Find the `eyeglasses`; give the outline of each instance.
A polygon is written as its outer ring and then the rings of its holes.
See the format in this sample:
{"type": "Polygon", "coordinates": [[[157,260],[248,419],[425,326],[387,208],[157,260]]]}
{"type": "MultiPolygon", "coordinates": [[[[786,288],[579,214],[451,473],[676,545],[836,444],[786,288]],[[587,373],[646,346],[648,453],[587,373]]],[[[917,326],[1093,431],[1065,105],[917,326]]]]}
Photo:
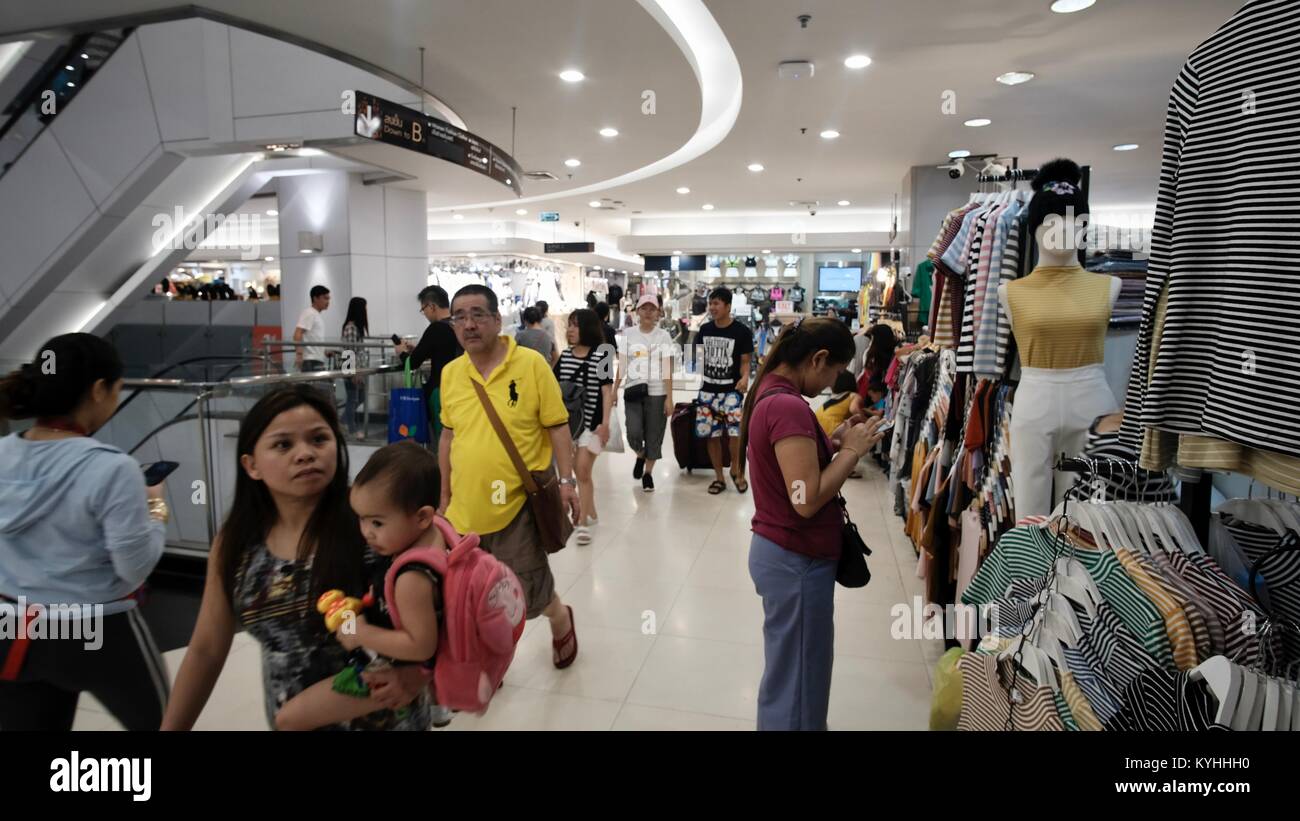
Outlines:
{"type": "Polygon", "coordinates": [[[458,325],[463,325],[468,320],[472,321],[475,325],[483,324],[497,315],[480,309],[476,309],[468,312],[458,312],[450,317],[452,323],[458,325]]]}

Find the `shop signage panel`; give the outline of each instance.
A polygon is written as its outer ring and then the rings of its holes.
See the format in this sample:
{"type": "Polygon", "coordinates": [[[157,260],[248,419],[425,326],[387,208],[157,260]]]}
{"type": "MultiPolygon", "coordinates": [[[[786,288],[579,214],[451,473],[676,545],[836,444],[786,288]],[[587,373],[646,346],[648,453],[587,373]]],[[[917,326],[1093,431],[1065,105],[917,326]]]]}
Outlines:
{"type": "Polygon", "coordinates": [[[560,221],[560,213],[556,211],[545,211],[540,213],[540,222],[556,222],[560,221]]]}
{"type": "Polygon", "coordinates": [[[594,243],[588,242],[572,242],[568,243],[544,243],[544,253],[549,254],[576,253],[594,253],[594,243]]]}
{"type": "Polygon", "coordinates": [[[359,136],[432,156],[475,171],[499,182],[520,194],[522,170],[511,156],[491,143],[441,120],[361,91],[354,91],[356,110],[354,132],[359,136]]]}

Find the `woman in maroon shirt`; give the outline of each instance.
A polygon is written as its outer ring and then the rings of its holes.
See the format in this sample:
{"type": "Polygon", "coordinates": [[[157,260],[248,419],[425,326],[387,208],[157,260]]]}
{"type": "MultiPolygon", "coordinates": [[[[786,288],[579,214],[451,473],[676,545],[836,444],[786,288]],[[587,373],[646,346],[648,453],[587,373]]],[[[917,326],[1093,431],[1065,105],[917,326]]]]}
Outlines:
{"type": "Polygon", "coordinates": [[[750,476],[755,498],[749,568],[756,590],[763,599],[765,666],[758,697],[758,730],[825,730],[833,659],[833,603],[836,569],[840,555],[843,515],[835,499],[857,462],[878,439],[879,420],[850,419],[835,433],[843,458],[832,458],[836,448],[822,431],[806,399],[830,387],[854,355],[855,346],[849,329],[840,320],[807,319],[783,332],[769,352],[745,403],[739,450],[751,465],[750,476]]]}

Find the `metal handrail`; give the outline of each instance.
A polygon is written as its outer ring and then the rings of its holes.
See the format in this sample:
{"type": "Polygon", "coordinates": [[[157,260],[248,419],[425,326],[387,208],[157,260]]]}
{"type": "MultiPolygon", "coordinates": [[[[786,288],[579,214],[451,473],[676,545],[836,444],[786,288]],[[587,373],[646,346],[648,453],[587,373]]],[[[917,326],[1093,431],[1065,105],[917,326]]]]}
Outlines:
{"type": "Polygon", "coordinates": [[[351,370],[319,371],[314,372],[245,377],[218,382],[190,381],[178,379],[134,378],[124,380],[124,387],[131,388],[171,391],[206,392],[214,396],[227,395],[235,388],[255,387],[268,385],[328,381],[359,376],[363,377],[378,374],[403,372],[403,367],[393,364],[369,368],[359,368],[351,370]]]}
{"type": "Polygon", "coordinates": [[[270,348],[314,347],[365,348],[394,348],[395,346],[391,339],[385,343],[352,342],[341,340],[327,340],[314,341],[274,340],[268,340],[263,343],[263,347],[270,348]]]}

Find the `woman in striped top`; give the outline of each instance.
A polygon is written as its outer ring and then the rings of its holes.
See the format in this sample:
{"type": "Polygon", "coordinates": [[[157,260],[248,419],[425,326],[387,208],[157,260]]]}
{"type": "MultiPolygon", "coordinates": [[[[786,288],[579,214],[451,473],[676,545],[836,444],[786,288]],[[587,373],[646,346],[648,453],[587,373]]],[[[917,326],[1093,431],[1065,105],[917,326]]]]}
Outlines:
{"type": "Polygon", "coordinates": [[[613,377],[613,346],[605,344],[604,326],[595,310],[581,309],[570,314],[567,329],[567,337],[570,347],[561,356],[554,369],[558,381],[580,384],[584,389],[583,408],[583,422],[580,434],[575,437],[576,467],[580,506],[580,521],[576,533],[577,543],[583,545],[591,543],[590,527],[599,521],[595,505],[593,472],[595,460],[609,439],[614,396],[613,377]]]}

